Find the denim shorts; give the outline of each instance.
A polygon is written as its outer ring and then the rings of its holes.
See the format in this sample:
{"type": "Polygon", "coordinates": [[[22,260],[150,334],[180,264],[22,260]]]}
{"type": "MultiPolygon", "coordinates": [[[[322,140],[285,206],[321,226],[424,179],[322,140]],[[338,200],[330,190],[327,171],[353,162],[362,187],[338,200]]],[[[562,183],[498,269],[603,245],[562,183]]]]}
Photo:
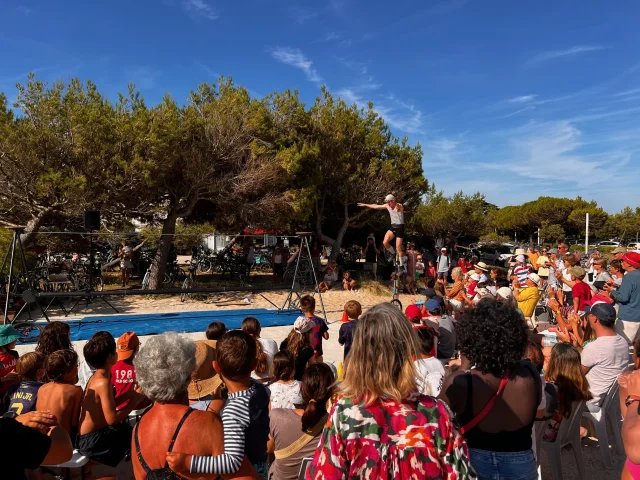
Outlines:
{"type": "Polygon", "coordinates": [[[470,449],[470,457],[471,463],[477,474],[479,480],[538,480],[538,475],[536,461],[532,450],[520,452],[493,452],[475,449],[470,449]]]}

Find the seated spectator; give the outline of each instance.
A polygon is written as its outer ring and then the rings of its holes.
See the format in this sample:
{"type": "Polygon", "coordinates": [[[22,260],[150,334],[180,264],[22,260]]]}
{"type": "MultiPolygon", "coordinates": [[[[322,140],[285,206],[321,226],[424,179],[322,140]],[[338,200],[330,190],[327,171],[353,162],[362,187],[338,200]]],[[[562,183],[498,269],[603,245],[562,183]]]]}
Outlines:
{"type": "Polygon", "coordinates": [[[17,415],[25,414],[31,411],[35,410],[39,390],[43,383],[41,381],[44,375],[44,358],[39,352],[30,352],[19,358],[16,364],[16,372],[21,378],[19,383],[13,385],[9,390],[8,395],[9,399],[8,406],[8,411],[13,412],[17,415]]]}
{"type": "Polygon", "coordinates": [[[315,362],[314,351],[312,345],[315,323],[310,319],[302,316],[297,318],[291,331],[286,339],[280,345],[280,350],[287,350],[295,357],[295,372],[294,379],[300,381],[308,364],[315,362]]]}
{"type": "MultiPolygon", "coordinates": [[[[140,342],[135,332],[126,332],[118,338],[117,345],[118,360],[111,370],[111,382],[115,388],[115,393],[116,399],[130,391],[134,386],[136,379],[135,366],[134,368],[133,361],[138,350],[140,342]]],[[[127,400],[117,405],[117,409],[121,409],[126,407],[129,401],[127,400]]],[[[137,410],[143,408],[149,404],[143,401],[137,406],[137,410]]]]}
{"type": "Polygon", "coordinates": [[[604,302],[594,304],[586,315],[588,321],[597,338],[583,348],[581,358],[582,370],[586,376],[593,398],[587,402],[587,408],[591,411],[597,412],[609,389],[618,376],[625,370],[629,362],[629,346],[625,339],[616,333],[614,329],[616,321],[616,311],[612,305],[604,302]]]}
{"type": "Polygon", "coordinates": [[[206,331],[206,336],[207,340],[212,341],[217,341],[226,333],[227,329],[225,323],[218,321],[216,321],[209,324],[206,331]]]}
{"type": "Polygon", "coordinates": [[[464,274],[460,268],[461,267],[455,267],[451,273],[452,278],[454,282],[453,286],[449,289],[445,288],[445,292],[454,311],[460,311],[465,306],[467,299],[464,282],[464,274]]]}
{"type": "Polygon", "coordinates": [[[256,342],[257,362],[254,370],[252,373],[252,378],[259,380],[264,383],[270,381],[273,359],[274,355],[278,352],[278,346],[274,339],[264,339],[260,337],[261,331],[261,326],[259,321],[253,317],[246,317],[242,323],[242,330],[254,338],[256,342]]]}
{"type": "Polygon", "coordinates": [[[145,397],[134,388],[118,399],[118,403],[129,400],[127,406],[120,410],[116,410],[116,400],[111,382],[111,371],[117,360],[116,342],[108,332],[97,332],[85,345],[83,349],[85,359],[90,366],[95,369],[95,373],[88,381],[82,402],[77,448],[80,453],[102,464],[112,467],[117,466],[130,451],[132,427],[125,421],[128,415],[145,397]]]}
{"type": "Polygon", "coordinates": [[[204,411],[211,411],[219,413],[224,405],[224,401],[221,397],[222,380],[215,370],[213,364],[215,357],[215,350],[205,341],[196,341],[195,359],[196,365],[191,377],[191,381],[188,386],[187,390],[189,401],[189,406],[194,409],[204,411]]]}
{"type": "Polygon", "coordinates": [[[416,304],[411,304],[406,307],[405,312],[405,316],[409,321],[412,325],[414,329],[422,326],[422,314],[421,310],[416,304]]]}
{"type": "Polygon", "coordinates": [[[526,325],[515,308],[495,300],[485,298],[474,307],[466,310],[456,325],[457,341],[464,366],[446,379],[440,397],[447,402],[455,414],[469,447],[471,463],[480,479],[504,478],[537,478],[537,468],[532,446],[533,423],[541,400],[541,385],[539,373],[529,361],[522,361],[529,338],[526,325]]]}
{"type": "Polygon", "coordinates": [[[67,322],[57,321],[52,321],[47,323],[38,338],[38,342],[36,346],[35,351],[43,355],[45,359],[54,352],[60,350],[73,350],[73,348],[70,337],[70,327],[67,322]]]}
{"type": "Polygon", "coordinates": [[[403,281],[405,293],[412,295],[416,295],[415,285],[415,281],[414,278],[407,273],[403,273],[403,281]]]}
{"type": "Polygon", "coordinates": [[[419,392],[424,395],[438,396],[441,390],[443,384],[445,372],[442,364],[436,357],[432,355],[436,344],[436,333],[431,327],[425,326],[415,330],[421,343],[421,350],[420,354],[414,362],[418,373],[417,380],[419,392]]]}
{"type": "Polygon", "coordinates": [[[335,286],[338,281],[338,274],[337,263],[334,261],[330,261],[324,269],[323,271],[324,273],[323,281],[319,285],[319,289],[321,293],[324,293],[335,286]]]}
{"type": "Polygon", "coordinates": [[[274,381],[269,387],[271,393],[270,402],[270,409],[283,408],[292,409],[303,402],[300,394],[300,381],[294,379],[295,369],[295,358],[291,352],[286,350],[278,353],[274,357],[272,377],[274,381]]]}
{"type": "MultiPolygon", "coordinates": [[[[172,471],[168,467],[166,461],[167,452],[186,451],[198,455],[219,455],[224,451],[223,442],[224,436],[221,420],[216,414],[192,409],[188,407],[188,389],[195,367],[196,345],[191,341],[173,332],[154,336],[145,341],[134,361],[138,383],[144,395],[152,401],[153,405],[136,425],[132,441],[128,444],[134,453],[131,458],[135,479],[145,479],[152,475],[156,478],[171,478],[172,471]]],[[[254,478],[255,472],[245,457],[240,470],[235,474],[221,476],[226,479],[235,478],[254,478]]]]}
{"type": "Polygon", "coordinates": [[[303,459],[313,457],[316,450],[328,416],[327,405],[334,392],[334,376],[332,370],[325,363],[319,363],[311,366],[305,371],[301,386],[301,400],[296,407],[288,408],[272,408],[270,414],[270,438],[268,446],[269,453],[275,453],[275,460],[271,465],[269,471],[269,478],[281,480],[297,480],[303,459]]]}
{"type": "Polygon", "coordinates": [[[353,339],[353,331],[362,312],[362,308],[360,303],[354,300],[350,300],[345,304],[344,311],[347,317],[347,322],[340,327],[338,340],[339,344],[344,346],[343,359],[346,359],[351,347],[353,339]]]}
{"type": "Polygon", "coordinates": [[[2,400],[12,385],[17,384],[21,378],[15,371],[16,366],[19,355],[14,349],[17,341],[20,337],[20,333],[11,325],[2,325],[0,328],[0,400],[2,400]]]}
{"type": "Polygon", "coordinates": [[[480,276],[474,272],[467,277],[466,284],[467,296],[471,298],[475,297],[476,289],[480,276]]]}
{"type": "Polygon", "coordinates": [[[566,343],[558,343],[552,349],[546,376],[546,380],[553,386],[557,393],[557,406],[546,426],[543,438],[546,441],[555,441],[563,418],[569,418],[574,402],[591,400],[588,381],[582,371],[580,353],[574,346],[566,343]]]}
{"type": "Polygon", "coordinates": [[[525,279],[525,286],[523,289],[517,277],[513,282],[513,295],[518,303],[518,307],[522,312],[526,320],[530,320],[533,315],[540,296],[538,288],[540,284],[540,278],[537,274],[529,273],[525,279]]]}
{"type": "Polygon", "coordinates": [[[72,350],[60,350],[50,354],[45,363],[45,378],[48,382],[39,389],[36,410],[41,411],[48,411],[57,417],[59,424],[68,434],[71,438],[75,439],[78,429],[82,399],[82,389],[75,385],[78,381],[78,357],[76,352],[72,350]]]}
{"type": "Polygon", "coordinates": [[[56,417],[48,412],[32,411],[17,417],[13,411],[11,415],[0,418],[0,437],[9,441],[4,441],[0,453],[0,461],[2,465],[2,479],[26,479],[25,469],[33,470],[42,465],[54,465],[66,462],[71,459],[73,451],[72,443],[67,433],[57,425],[56,417]]]}
{"type": "Polygon", "coordinates": [[[346,291],[350,291],[355,290],[356,284],[356,280],[352,278],[350,273],[349,271],[345,271],[343,275],[343,290],[346,291]]]}
{"type": "Polygon", "coordinates": [[[340,386],[337,398],[306,477],[311,479],[346,478],[423,478],[427,475],[434,478],[475,478],[469,462],[465,441],[456,429],[448,409],[437,399],[418,393],[417,372],[413,359],[420,355],[421,347],[416,334],[397,308],[389,303],[383,303],[369,309],[354,332],[353,346],[345,364],[345,377],[340,386]]]}
{"type": "Polygon", "coordinates": [[[445,314],[443,308],[436,299],[427,300],[425,307],[428,312],[427,321],[436,326],[438,334],[437,337],[437,358],[446,362],[454,356],[456,343],[455,323],[452,317],[445,314]]]}

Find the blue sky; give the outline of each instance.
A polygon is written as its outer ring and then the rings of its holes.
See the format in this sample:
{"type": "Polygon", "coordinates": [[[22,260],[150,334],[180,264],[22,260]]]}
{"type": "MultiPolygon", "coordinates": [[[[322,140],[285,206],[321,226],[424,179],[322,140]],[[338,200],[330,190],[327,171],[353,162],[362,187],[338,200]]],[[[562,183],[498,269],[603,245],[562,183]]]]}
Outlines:
{"type": "Polygon", "coordinates": [[[480,191],[500,207],[548,195],[594,199],[609,212],[640,204],[639,171],[640,159],[640,2],[576,0],[530,2],[498,0],[401,1],[355,0],[304,1],[264,0],[224,1],[220,0],[38,1],[0,1],[0,90],[15,99],[15,83],[24,81],[30,70],[43,80],[74,77],[91,78],[111,97],[134,81],[149,103],[156,103],[168,90],[181,102],[200,82],[214,82],[220,74],[229,75],[256,96],[296,87],[305,101],[311,104],[323,83],[348,102],[363,105],[370,99],[398,136],[408,136],[412,143],[420,142],[424,150],[424,167],[427,178],[447,193],[480,191]]]}

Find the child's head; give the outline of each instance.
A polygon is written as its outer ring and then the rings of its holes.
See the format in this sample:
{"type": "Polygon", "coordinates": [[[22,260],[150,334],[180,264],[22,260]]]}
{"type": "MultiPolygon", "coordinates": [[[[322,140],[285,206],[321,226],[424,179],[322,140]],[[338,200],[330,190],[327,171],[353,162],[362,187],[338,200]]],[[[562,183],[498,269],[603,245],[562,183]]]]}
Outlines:
{"type": "Polygon", "coordinates": [[[11,350],[15,347],[17,341],[20,337],[20,333],[11,325],[2,325],[0,328],[0,352],[11,350]]]}
{"type": "Polygon", "coordinates": [[[354,300],[350,300],[345,304],[344,309],[349,319],[354,320],[358,319],[362,313],[362,308],[359,302],[354,300]]]}
{"type": "Polygon", "coordinates": [[[435,267],[435,265],[434,260],[429,260],[428,263],[429,267],[435,267]]]}
{"type": "Polygon", "coordinates": [[[274,357],[272,366],[273,372],[273,377],[274,381],[287,381],[293,378],[295,371],[295,359],[292,353],[287,350],[278,352],[274,357]]]}
{"type": "Polygon", "coordinates": [[[524,358],[528,360],[535,365],[539,373],[542,373],[544,365],[544,357],[543,352],[541,348],[538,344],[531,340],[528,341],[527,347],[525,351],[524,358]]]}
{"type": "Polygon", "coordinates": [[[573,267],[569,270],[571,277],[572,281],[582,281],[586,275],[586,271],[581,267],[573,267]]]}
{"type": "Polygon", "coordinates": [[[16,367],[16,372],[20,375],[23,380],[34,381],[40,380],[44,373],[45,356],[37,352],[31,352],[24,355],[17,360],[16,367]]]}
{"type": "Polygon", "coordinates": [[[421,353],[425,355],[431,355],[432,352],[435,345],[435,340],[436,336],[434,330],[429,327],[423,327],[415,329],[421,344],[421,353]]]}
{"type": "Polygon", "coordinates": [[[242,331],[252,336],[258,337],[261,332],[261,326],[259,321],[254,317],[248,317],[243,320],[241,327],[242,331]]]}
{"type": "Polygon", "coordinates": [[[345,279],[349,279],[350,277],[350,273],[349,271],[345,271],[343,274],[343,278],[345,279]]]}
{"type": "Polygon", "coordinates": [[[566,417],[571,410],[571,406],[574,401],[587,400],[591,398],[588,381],[582,371],[580,352],[573,345],[566,343],[558,343],[552,349],[545,377],[549,380],[556,383],[559,393],[559,409],[566,417]]]}
{"type": "Polygon", "coordinates": [[[45,364],[45,376],[48,381],[67,384],[74,384],[78,382],[78,354],[73,350],[68,349],[55,351],[47,357],[45,364]]]}
{"type": "Polygon", "coordinates": [[[327,413],[327,403],[334,393],[335,385],[335,378],[332,370],[326,363],[316,363],[309,366],[305,371],[302,379],[300,391],[305,409],[301,419],[303,432],[314,427],[327,413]]]}
{"type": "Polygon", "coordinates": [[[72,345],[70,337],[70,327],[67,322],[57,321],[52,321],[45,326],[39,337],[35,351],[42,353],[45,357],[57,350],[72,349],[72,345]]]}
{"type": "Polygon", "coordinates": [[[209,324],[206,331],[206,339],[211,340],[217,341],[226,333],[227,329],[225,323],[218,321],[216,321],[209,324]]]}
{"type": "Polygon", "coordinates": [[[117,343],[118,360],[120,360],[132,362],[135,356],[138,351],[140,343],[136,332],[126,332],[118,338],[117,343]]]}
{"type": "Polygon", "coordinates": [[[109,332],[103,331],[99,331],[85,344],[83,351],[86,362],[95,369],[110,369],[117,361],[117,353],[115,340],[109,332]]]}
{"type": "Polygon", "coordinates": [[[242,330],[233,330],[224,334],[218,341],[216,347],[216,359],[214,363],[215,368],[222,377],[232,381],[241,381],[249,378],[257,363],[257,355],[256,340],[242,330]]]}
{"type": "Polygon", "coordinates": [[[268,372],[269,366],[267,354],[263,350],[262,345],[259,340],[261,329],[260,321],[253,317],[247,317],[242,323],[242,331],[246,333],[253,338],[256,344],[256,356],[257,362],[255,368],[255,373],[260,376],[262,376],[268,372]]]}
{"type": "Polygon", "coordinates": [[[309,295],[305,295],[301,297],[300,302],[300,310],[304,313],[313,314],[315,310],[315,300],[313,296],[309,295]]]}

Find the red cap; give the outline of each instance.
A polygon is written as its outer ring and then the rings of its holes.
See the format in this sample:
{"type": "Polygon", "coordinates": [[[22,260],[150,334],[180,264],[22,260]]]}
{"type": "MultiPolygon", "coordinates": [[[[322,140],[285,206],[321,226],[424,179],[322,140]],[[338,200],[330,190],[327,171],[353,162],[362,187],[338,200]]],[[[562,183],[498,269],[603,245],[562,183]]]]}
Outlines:
{"type": "Polygon", "coordinates": [[[629,251],[631,252],[627,252],[623,257],[622,260],[630,265],[635,268],[640,268],[640,253],[633,251],[629,251]]]}
{"type": "Polygon", "coordinates": [[[610,298],[603,295],[597,294],[595,294],[587,303],[586,301],[586,305],[590,306],[590,307],[598,303],[603,303],[601,302],[612,304],[613,300],[610,298]]]}
{"type": "Polygon", "coordinates": [[[139,341],[138,337],[135,332],[127,331],[117,339],[117,346],[118,360],[125,360],[131,357],[139,345],[139,341]]]}
{"type": "Polygon", "coordinates": [[[405,312],[405,316],[410,320],[412,320],[417,317],[422,317],[422,314],[420,309],[417,305],[413,304],[406,306],[405,312]]]}

